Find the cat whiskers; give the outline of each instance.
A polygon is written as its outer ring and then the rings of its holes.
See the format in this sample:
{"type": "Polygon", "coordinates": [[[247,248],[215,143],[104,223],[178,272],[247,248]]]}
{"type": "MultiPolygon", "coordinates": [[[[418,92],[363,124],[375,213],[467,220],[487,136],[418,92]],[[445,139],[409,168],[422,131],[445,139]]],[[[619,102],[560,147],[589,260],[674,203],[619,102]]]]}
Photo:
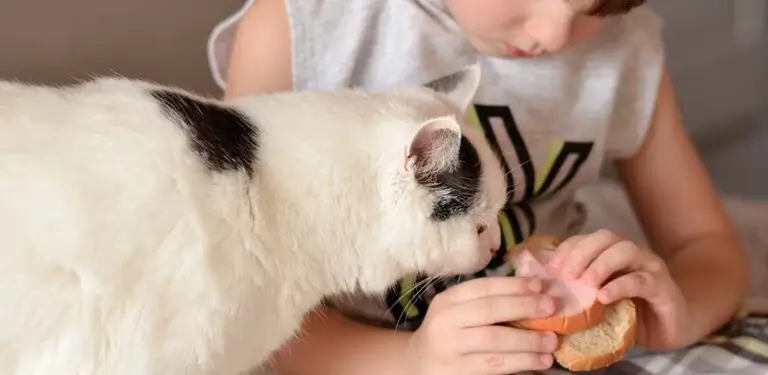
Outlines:
{"type": "Polygon", "coordinates": [[[411,298],[403,309],[395,323],[396,330],[400,325],[401,319],[402,321],[409,308],[415,304],[434,284],[440,280],[442,276],[437,275],[435,276],[431,276],[415,283],[411,288],[404,292],[401,292],[401,296],[386,310],[390,311],[397,304],[401,302],[403,298],[415,291],[411,298]]]}
{"type": "MultiPolygon", "coordinates": [[[[411,295],[411,297],[407,304],[403,308],[395,323],[395,330],[399,327],[401,322],[409,310],[429,287],[431,283],[432,277],[427,278],[417,282],[408,290],[402,293],[401,292],[401,297],[397,300],[396,304],[401,302],[406,296],[411,295]]],[[[394,303],[389,309],[391,310],[394,306],[394,303]]]]}
{"type": "MultiPolygon", "coordinates": [[[[518,164],[515,168],[507,170],[504,171],[504,177],[506,181],[509,181],[510,176],[515,172],[521,168],[526,164],[531,162],[531,160],[529,159],[525,161],[518,164]]],[[[507,192],[507,201],[512,201],[514,197],[514,194],[517,192],[520,185],[517,185],[507,192]]]]}

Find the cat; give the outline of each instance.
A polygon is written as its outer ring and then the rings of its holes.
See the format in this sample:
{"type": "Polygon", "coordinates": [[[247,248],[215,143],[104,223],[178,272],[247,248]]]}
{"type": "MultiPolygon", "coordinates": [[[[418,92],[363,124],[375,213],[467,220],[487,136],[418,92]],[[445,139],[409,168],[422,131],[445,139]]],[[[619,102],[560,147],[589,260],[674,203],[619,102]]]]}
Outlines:
{"type": "Polygon", "coordinates": [[[477,89],[480,71],[475,65],[424,85],[373,92],[353,89],[266,94],[221,101],[145,81],[107,76],[56,88],[8,81],[0,84],[0,374],[239,375],[265,363],[275,350],[296,334],[303,317],[327,297],[351,292],[380,293],[409,273],[460,274],[483,268],[500,242],[496,217],[506,198],[500,163],[477,131],[462,127],[463,114],[477,89]]]}

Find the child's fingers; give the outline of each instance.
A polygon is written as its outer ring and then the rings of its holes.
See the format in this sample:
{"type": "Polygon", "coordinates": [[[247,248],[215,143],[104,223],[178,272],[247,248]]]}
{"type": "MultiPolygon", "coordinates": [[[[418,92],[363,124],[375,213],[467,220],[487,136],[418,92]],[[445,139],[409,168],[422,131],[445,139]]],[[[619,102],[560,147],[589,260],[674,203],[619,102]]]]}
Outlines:
{"type": "Polygon", "coordinates": [[[591,262],[607,249],[623,239],[611,231],[607,230],[599,230],[580,241],[574,246],[567,258],[563,260],[563,264],[560,267],[564,276],[575,279],[580,277],[585,269],[589,266],[591,262]]]}
{"type": "Polygon", "coordinates": [[[540,280],[524,277],[490,276],[470,280],[458,284],[437,295],[433,304],[450,303],[462,303],[474,299],[495,296],[501,296],[524,295],[538,293],[542,290],[542,285],[540,280]]]}
{"type": "Polygon", "coordinates": [[[564,261],[569,255],[572,249],[582,240],[587,236],[585,235],[576,235],[568,238],[564,241],[557,247],[555,251],[555,255],[549,263],[551,267],[558,268],[562,266],[564,261]]]}
{"type": "Polygon", "coordinates": [[[540,332],[513,328],[508,326],[493,325],[487,326],[469,328],[461,331],[461,339],[457,342],[459,353],[464,354],[472,354],[488,352],[514,352],[551,353],[557,348],[558,342],[557,336],[551,332],[540,332]]]}
{"type": "Polygon", "coordinates": [[[464,357],[461,364],[462,372],[468,375],[501,375],[514,374],[529,371],[537,371],[549,369],[553,363],[553,358],[551,354],[526,353],[503,353],[483,353],[471,354],[464,357]]]}
{"type": "Polygon", "coordinates": [[[582,274],[582,280],[594,286],[600,286],[616,273],[632,267],[636,258],[637,260],[641,249],[631,241],[625,240],[611,246],[596,258],[592,262],[582,274]]]}
{"type": "Polygon", "coordinates": [[[539,318],[549,316],[554,312],[554,300],[548,295],[528,295],[526,296],[496,296],[474,299],[453,306],[434,316],[436,326],[448,328],[464,328],[484,326],[515,321],[532,318],[539,318]]]}
{"type": "Polygon", "coordinates": [[[652,274],[645,272],[631,272],[619,277],[605,285],[598,293],[598,300],[604,304],[609,304],[625,298],[641,298],[648,299],[653,293],[657,287],[657,281],[652,274]]]}

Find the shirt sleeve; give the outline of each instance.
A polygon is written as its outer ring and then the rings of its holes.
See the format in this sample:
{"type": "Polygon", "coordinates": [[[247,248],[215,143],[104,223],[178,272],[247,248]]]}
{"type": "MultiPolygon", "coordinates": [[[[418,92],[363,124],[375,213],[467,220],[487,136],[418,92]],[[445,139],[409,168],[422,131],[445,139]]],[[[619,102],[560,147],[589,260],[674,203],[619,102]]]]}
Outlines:
{"type": "Polygon", "coordinates": [[[631,13],[624,18],[613,35],[616,48],[624,49],[621,75],[616,94],[613,111],[606,137],[606,158],[611,159],[619,159],[628,158],[635,154],[641,146],[651,122],[657,99],[661,79],[664,69],[664,53],[661,33],[662,27],[661,19],[649,9],[641,7],[631,13]]]}
{"type": "Polygon", "coordinates": [[[246,0],[242,6],[234,13],[228,16],[216,25],[209,36],[207,43],[207,55],[209,68],[215,82],[220,89],[226,90],[226,80],[229,56],[238,26],[248,8],[253,4],[254,0],[246,0]]]}

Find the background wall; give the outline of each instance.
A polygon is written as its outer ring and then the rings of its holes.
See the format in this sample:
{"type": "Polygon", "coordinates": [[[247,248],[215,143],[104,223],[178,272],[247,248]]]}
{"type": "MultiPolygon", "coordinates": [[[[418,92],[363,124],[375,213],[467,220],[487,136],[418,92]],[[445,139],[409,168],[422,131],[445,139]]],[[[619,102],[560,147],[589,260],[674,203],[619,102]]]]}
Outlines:
{"type": "Polygon", "coordinates": [[[93,74],[117,73],[131,77],[138,77],[180,86],[207,94],[219,93],[208,71],[206,56],[206,43],[209,32],[217,22],[243,4],[242,0],[0,0],[0,79],[14,78],[45,83],[64,83],[93,74]]]}
{"type": "Polygon", "coordinates": [[[686,123],[717,185],[725,191],[753,196],[768,196],[768,2],[763,0],[714,1],[680,0],[649,0],[650,6],[664,18],[666,46],[671,73],[686,123]]]}
{"type": "MultiPolygon", "coordinates": [[[[0,79],[12,78],[45,83],[64,83],[93,74],[115,73],[181,86],[206,94],[219,93],[208,72],[205,47],[208,34],[215,23],[238,8],[244,0],[0,0],[0,79]]],[[[651,6],[664,18],[669,62],[686,122],[718,186],[727,192],[768,196],[768,111],[760,108],[766,102],[768,33],[768,2],[761,0],[718,1],[685,0],[649,0],[651,6]]]]}

